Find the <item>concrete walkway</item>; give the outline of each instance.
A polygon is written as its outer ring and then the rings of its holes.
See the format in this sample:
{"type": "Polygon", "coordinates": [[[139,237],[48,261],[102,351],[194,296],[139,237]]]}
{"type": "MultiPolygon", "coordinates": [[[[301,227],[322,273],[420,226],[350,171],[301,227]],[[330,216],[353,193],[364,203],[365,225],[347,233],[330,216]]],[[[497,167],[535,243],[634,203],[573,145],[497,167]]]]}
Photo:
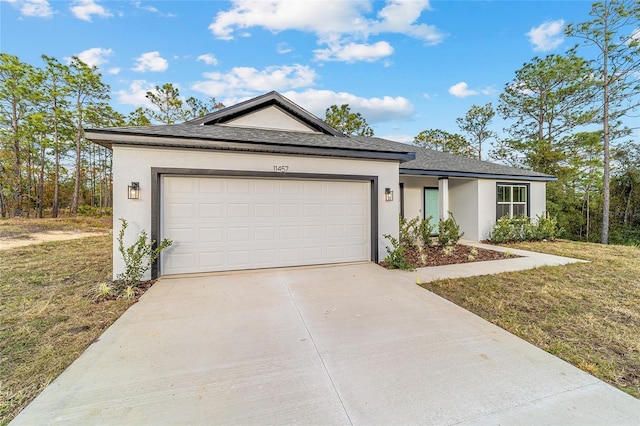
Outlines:
{"type": "Polygon", "coordinates": [[[587,261],[572,258],[497,246],[462,239],[459,243],[480,248],[513,254],[522,257],[514,258],[506,258],[502,260],[475,262],[460,264],[421,268],[414,272],[405,272],[405,275],[413,276],[415,283],[415,278],[419,276],[422,282],[428,282],[442,279],[471,277],[476,276],[489,275],[506,272],[514,272],[546,266],[556,266],[582,262],[587,263],[587,261]]]}
{"type": "MultiPolygon", "coordinates": [[[[133,424],[300,424],[304,425],[473,424],[595,424],[640,425],[640,401],[618,390],[451,303],[415,285],[415,275],[389,271],[370,263],[337,266],[272,270],[191,277],[164,278],[157,283],[13,421],[14,425],[57,424],[133,424]]],[[[519,259],[495,262],[497,270],[509,267],[506,262],[520,262],[521,267],[532,267],[519,259]]],[[[419,272],[427,280],[427,268],[419,272]]],[[[482,266],[483,273],[489,273],[489,266],[482,266]]]]}

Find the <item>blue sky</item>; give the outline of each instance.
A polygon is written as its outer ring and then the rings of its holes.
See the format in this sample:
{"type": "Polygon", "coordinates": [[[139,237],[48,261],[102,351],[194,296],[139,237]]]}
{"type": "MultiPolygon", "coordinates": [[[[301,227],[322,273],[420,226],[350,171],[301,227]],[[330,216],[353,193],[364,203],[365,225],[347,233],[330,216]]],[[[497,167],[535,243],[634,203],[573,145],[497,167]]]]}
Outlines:
{"type": "MultiPolygon", "coordinates": [[[[42,53],[62,60],[74,55],[99,68],[105,82],[111,86],[112,106],[125,114],[140,106],[148,106],[144,92],[169,81],[178,86],[182,95],[202,98],[213,96],[228,105],[275,89],[322,119],[329,105],[349,103],[353,111],[361,112],[378,136],[408,142],[423,129],[436,128],[458,133],[455,118],[463,116],[472,105],[496,104],[504,85],[514,79],[516,70],[534,57],[564,52],[579,41],[563,37],[563,27],[568,23],[588,20],[591,1],[506,1],[348,0],[334,1],[272,0],[196,1],[0,0],[0,51],[18,56],[24,62],[40,66],[42,53]]],[[[493,129],[500,132],[505,123],[496,118],[493,129]]]]}

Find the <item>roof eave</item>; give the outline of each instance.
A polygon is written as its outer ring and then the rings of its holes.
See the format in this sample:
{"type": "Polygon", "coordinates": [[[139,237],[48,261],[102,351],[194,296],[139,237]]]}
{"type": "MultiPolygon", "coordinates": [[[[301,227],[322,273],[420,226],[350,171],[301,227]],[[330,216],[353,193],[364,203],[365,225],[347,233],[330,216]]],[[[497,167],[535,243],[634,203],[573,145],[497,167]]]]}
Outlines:
{"type": "Polygon", "coordinates": [[[400,174],[403,175],[429,176],[446,177],[458,177],[484,179],[503,179],[529,181],[545,181],[543,182],[557,181],[557,177],[548,175],[544,176],[517,175],[509,174],[485,173],[454,171],[433,170],[409,169],[400,168],[400,174]]]}
{"type": "Polygon", "coordinates": [[[257,152],[278,154],[307,155],[316,155],[336,157],[398,161],[402,163],[416,159],[414,152],[399,152],[383,151],[361,150],[349,148],[319,147],[246,141],[246,142],[211,139],[184,138],[169,136],[154,136],[117,133],[110,133],[102,129],[87,129],[84,136],[93,142],[112,150],[114,145],[125,146],[157,147],[170,148],[257,152]]]}

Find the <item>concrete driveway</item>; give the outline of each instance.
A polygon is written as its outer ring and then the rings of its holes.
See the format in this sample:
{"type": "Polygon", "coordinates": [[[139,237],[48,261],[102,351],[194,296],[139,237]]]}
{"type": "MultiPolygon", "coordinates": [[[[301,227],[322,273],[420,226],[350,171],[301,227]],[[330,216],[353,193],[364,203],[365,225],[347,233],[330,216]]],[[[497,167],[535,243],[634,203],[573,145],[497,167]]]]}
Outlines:
{"type": "Polygon", "coordinates": [[[366,263],[350,265],[263,271],[162,279],[13,421],[17,424],[289,424],[640,424],[639,401],[523,341],[501,329],[415,285],[409,276],[366,263]]]}

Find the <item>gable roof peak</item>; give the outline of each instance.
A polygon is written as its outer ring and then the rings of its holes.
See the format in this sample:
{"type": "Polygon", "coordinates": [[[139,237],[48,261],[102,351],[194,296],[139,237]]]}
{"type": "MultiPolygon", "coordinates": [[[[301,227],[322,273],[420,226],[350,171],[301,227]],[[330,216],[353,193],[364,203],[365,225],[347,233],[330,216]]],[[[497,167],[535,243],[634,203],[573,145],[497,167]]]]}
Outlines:
{"type": "Polygon", "coordinates": [[[223,124],[243,116],[274,105],[285,111],[285,112],[309,127],[321,133],[338,137],[347,137],[343,133],[330,126],[325,122],[276,91],[272,91],[256,97],[205,115],[201,117],[188,121],[184,124],[195,125],[210,125],[223,124]]]}

